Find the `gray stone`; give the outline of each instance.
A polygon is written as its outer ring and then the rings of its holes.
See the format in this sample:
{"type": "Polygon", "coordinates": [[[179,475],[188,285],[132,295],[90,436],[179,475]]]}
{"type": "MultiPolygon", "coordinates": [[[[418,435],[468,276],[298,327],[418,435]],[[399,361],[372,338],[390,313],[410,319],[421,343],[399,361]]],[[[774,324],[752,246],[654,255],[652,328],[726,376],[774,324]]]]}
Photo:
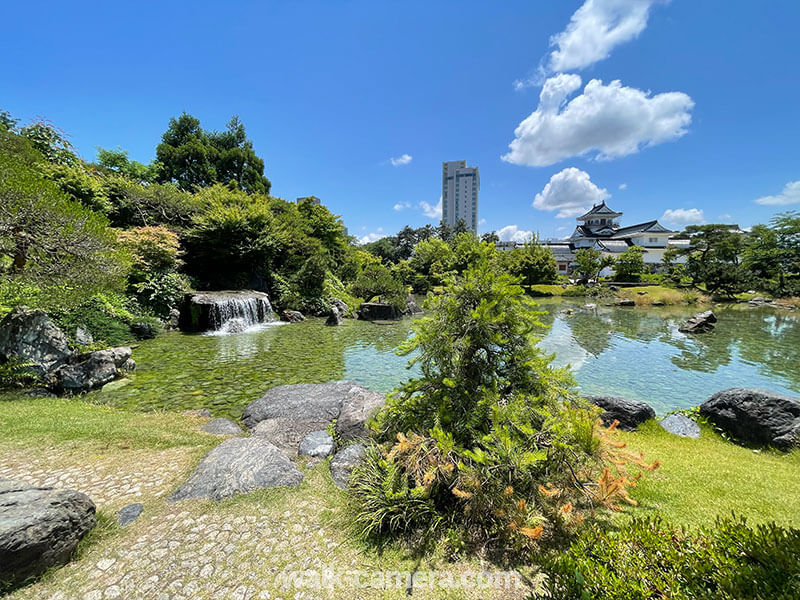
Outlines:
{"type": "Polygon", "coordinates": [[[673,414],[665,417],[659,423],[661,427],[670,433],[678,436],[696,439],[700,437],[700,428],[696,422],[686,416],[678,414],[673,414]]]}
{"type": "Polygon", "coordinates": [[[635,306],[636,304],[634,300],[625,298],[620,298],[622,299],[619,299],[614,303],[618,306],[635,306]]]}
{"type": "Polygon", "coordinates": [[[32,368],[37,374],[42,375],[67,362],[72,355],[67,337],[43,311],[17,307],[5,316],[0,323],[0,361],[15,359],[25,363],[30,363],[32,368]]]}
{"type": "Polygon", "coordinates": [[[35,487],[15,481],[0,479],[0,592],[4,584],[12,586],[19,585],[53,567],[61,566],[68,562],[78,543],[96,524],[95,505],[85,494],[71,490],[58,490],[48,487],[35,487]]]}
{"type": "Polygon", "coordinates": [[[138,340],[153,339],[158,335],[158,327],[152,323],[142,321],[140,322],[136,322],[131,325],[131,330],[138,340]]]}
{"type": "Polygon", "coordinates": [[[331,476],[336,486],[343,490],[347,488],[353,471],[357,466],[363,462],[365,455],[365,447],[361,444],[356,444],[347,447],[338,452],[331,460],[330,465],[331,476]]]}
{"type": "Polygon", "coordinates": [[[307,456],[315,458],[324,458],[333,454],[335,448],[335,444],[331,435],[326,430],[322,430],[309,433],[304,437],[299,446],[298,451],[298,455],[303,456],[307,456]]]}
{"type": "Polygon", "coordinates": [[[655,411],[647,404],[641,401],[631,400],[619,397],[596,395],[588,395],[585,399],[605,410],[601,415],[602,422],[608,427],[615,420],[619,421],[619,428],[630,431],[634,430],[642,423],[650,419],[656,418],[655,411]]]}
{"type": "Polygon", "coordinates": [[[203,459],[188,481],[169,497],[170,502],[200,498],[218,500],[238,494],[248,493],[256,490],[284,486],[297,486],[302,482],[303,476],[281,450],[265,439],[257,437],[245,438],[234,437],[225,441],[210,451],[203,459]]]}
{"type": "Polygon", "coordinates": [[[679,327],[679,331],[683,333],[690,333],[694,334],[711,332],[714,328],[714,324],[718,321],[711,309],[700,313],[697,313],[679,327]]]}
{"type": "Polygon", "coordinates": [[[284,310],[282,314],[283,320],[292,323],[296,323],[301,322],[305,320],[305,316],[301,312],[293,310],[284,310]]]}
{"type": "Polygon", "coordinates": [[[77,344],[84,346],[90,345],[94,342],[93,337],[89,331],[83,326],[78,326],[75,331],[74,339],[77,344]]]}
{"type": "Polygon", "coordinates": [[[343,320],[343,316],[340,312],[338,306],[332,305],[325,324],[329,326],[338,326],[342,324],[343,320]]]}
{"type": "Polygon", "coordinates": [[[185,294],[180,310],[179,328],[185,331],[195,331],[220,330],[232,333],[251,325],[275,320],[268,294],[262,292],[242,290],[232,291],[192,292],[185,294]]]}
{"type": "Polygon", "coordinates": [[[384,400],[383,396],[351,382],[340,382],[320,384],[302,384],[277,386],[267,391],[265,395],[245,407],[242,418],[243,423],[255,436],[264,437],[291,456],[295,456],[299,445],[305,436],[312,432],[326,429],[333,421],[337,421],[337,431],[347,439],[364,434],[364,422],[384,400]]]}
{"type": "Polygon", "coordinates": [[[131,347],[119,347],[93,352],[79,363],[62,365],[47,375],[46,380],[49,388],[61,394],[73,394],[84,393],[103,386],[120,376],[120,368],[129,369],[131,365],[131,347]]]}
{"type": "Polygon", "coordinates": [[[337,308],[341,316],[344,317],[348,314],[349,310],[349,306],[342,300],[337,298],[333,298],[330,303],[337,308]]]}
{"type": "Polygon", "coordinates": [[[339,414],[336,421],[336,432],[340,440],[345,441],[366,437],[366,422],[375,415],[385,402],[384,395],[359,386],[354,386],[347,394],[343,400],[339,414]]]}
{"type": "Polygon", "coordinates": [[[582,310],[592,311],[596,310],[598,306],[594,303],[588,303],[582,306],[582,310]]]}
{"type": "Polygon", "coordinates": [[[180,311],[176,308],[172,308],[169,313],[169,316],[167,320],[165,325],[167,329],[172,330],[179,328],[180,316],[180,311]]]}
{"type": "Polygon", "coordinates": [[[700,405],[700,414],[731,437],[743,442],[765,446],[772,446],[786,451],[800,443],[800,399],[793,398],[756,389],[732,388],[715,394],[700,405]]]}
{"type": "Polygon", "coordinates": [[[373,321],[378,320],[399,320],[402,316],[399,310],[395,307],[389,304],[373,302],[365,302],[360,305],[359,310],[359,318],[363,320],[373,321]]]}
{"type": "Polygon", "coordinates": [[[239,425],[230,419],[224,418],[216,418],[209,421],[203,425],[202,430],[205,432],[217,435],[240,435],[243,431],[239,425]]]}
{"type": "Polygon", "coordinates": [[[406,307],[402,314],[407,315],[411,315],[424,313],[422,309],[418,304],[415,297],[413,295],[409,295],[406,301],[406,307]]]}
{"type": "Polygon", "coordinates": [[[117,519],[120,526],[126,526],[132,523],[140,516],[143,511],[143,505],[140,503],[134,503],[124,507],[119,511],[117,513],[117,519]]]}

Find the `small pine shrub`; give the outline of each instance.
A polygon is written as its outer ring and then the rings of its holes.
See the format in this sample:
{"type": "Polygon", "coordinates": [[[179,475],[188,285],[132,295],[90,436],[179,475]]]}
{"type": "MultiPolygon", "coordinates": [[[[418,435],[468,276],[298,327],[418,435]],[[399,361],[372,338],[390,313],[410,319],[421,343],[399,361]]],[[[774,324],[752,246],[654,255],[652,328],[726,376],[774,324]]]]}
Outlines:
{"type": "Polygon", "coordinates": [[[19,388],[29,385],[36,381],[36,374],[32,369],[33,364],[23,362],[17,359],[12,359],[4,362],[0,362],[0,389],[19,388]]]}
{"type": "Polygon", "coordinates": [[[605,531],[596,526],[586,529],[565,553],[544,555],[542,562],[547,576],[544,597],[556,600],[648,600],[658,598],[677,600],[734,599],[795,600],[800,597],[800,530],[781,528],[773,523],[750,528],[742,518],[717,519],[715,526],[694,532],[673,528],[658,519],[636,520],[617,531],[605,531]]]}

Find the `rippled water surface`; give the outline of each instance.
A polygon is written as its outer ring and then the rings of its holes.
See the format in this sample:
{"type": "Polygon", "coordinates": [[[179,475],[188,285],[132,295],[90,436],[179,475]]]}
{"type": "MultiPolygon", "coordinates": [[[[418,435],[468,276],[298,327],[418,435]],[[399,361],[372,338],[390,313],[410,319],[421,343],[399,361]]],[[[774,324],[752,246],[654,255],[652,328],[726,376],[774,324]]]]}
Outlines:
{"type": "MultiPolygon", "coordinates": [[[[756,387],[794,395],[800,394],[800,314],[730,306],[716,310],[719,321],[713,333],[689,337],[677,332],[678,325],[694,311],[688,307],[638,308],[600,307],[596,310],[582,310],[578,304],[546,299],[541,306],[549,312],[541,318],[550,328],[539,345],[556,356],[555,364],[571,366],[582,392],[616,394],[647,401],[659,412],[697,405],[714,392],[733,386],[756,387]],[[574,308],[572,315],[563,313],[565,308],[574,308]]],[[[239,416],[244,406],[274,385],[348,379],[385,393],[412,375],[406,368],[408,358],[395,355],[395,349],[409,334],[411,319],[385,324],[348,320],[340,327],[326,327],[321,319],[297,324],[268,326],[262,330],[224,336],[192,335],[170,333],[142,343],[133,353],[139,367],[129,379],[115,382],[88,396],[91,400],[128,408],[172,410],[207,407],[216,415],[239,416]]]]}

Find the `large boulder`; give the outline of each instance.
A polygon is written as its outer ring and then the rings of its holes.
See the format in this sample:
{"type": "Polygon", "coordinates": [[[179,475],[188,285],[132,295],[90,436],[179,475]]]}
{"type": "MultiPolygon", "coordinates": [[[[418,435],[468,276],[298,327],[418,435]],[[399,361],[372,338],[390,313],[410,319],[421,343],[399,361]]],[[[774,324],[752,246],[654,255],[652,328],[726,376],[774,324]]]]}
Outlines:
{"type": "Polygon", "coordinates": [[[305,320],[305,316],[301,312],[293,310],[284,310],[282,314],[282,319],[290,323],[296,323],[301,322],[305,320]]]}
{"type": "Polygon", "coordinates": [[[185,294],[180,309],[179,326],[181,330],[194,332],[212,330],[218,330],[234,333],[249,326],[274,320],[274,314],[267,294],[262,292],[241,290],[234,291],[192,292],[185,294]]]}
{"type": "Polygon", "coordinates": [[[0,321],[0,361],[15,359],[32,365],[32,369],[41,375],[68,361],[72,355],[67,337],[51,319],[42,310],[33,310],[23,307],[16,307],[0,321]]]}
{"type": "Polygon", "coordinates": [[[302,482],[303,476],[281,450],[262,437],[231,438],[223,442],[208,453],[188,480],[169,497],[170,502],[199,498],[217,500],[261,489],[285,486],[297,486],[302,482]]]}
{"type": "Polygon", "coordinates": [[[605,411],[600,415],[603,422],[607,427],[616,419],[619,423],[619,428],[630,431],[634,430],[642,423],[650,419],[656,418],[655,411],[647,404],[643,402],[619,397],[599,395],[590,395],[585,398],[605,411]]]}
{"type": "Polygon", "coordinates": [[[78,543],[96,524],[95,505],[85,494],[70,490],[58,490],[48,487],[35,487],[15,481],[0,479],[0,594],[4,585],[15,586],[39,575],[48,569],[62,565],[68,562],[78,543]]]}
{"type": "Polygon", "coordinates": [[[342,324],[343,320],[343,313],[341,313],[339,308],[335,305],[332,305],[330,308],[327,319],[325,324],[329,326],[338,326],[342,324]]]}
{"type": "Polygon", "coordinates": [[[394,306],[389,304],[373,302],[365,302],[360,305],[358,314],[360,319],[369,321],[384,320],[399,320],[402,316],[400,311],[394,306]]]}
{"type": "Polygon", "coordinates": [[[355,444],[345,448],[337,453],[331,460],[330,465],[330,472],[335,485],[341,489],[347,488],[354,469],[364,460],[365,454],[365,447],[360,444],[355,444]]]}
{"type": "Polygon", "coordinates": [[[403,312],[404,315],[411,315],[420,314],[424,312],[417,302],[415,297],[413,295],[409,295],[406,301],[406,307],[403,312]]]}
{"type": "Polygon", "coordinates": [[[336,298],[331,299],[331,304],[337,308],[341,316],[344,317],[349,313],[349,307],[343,300],[336,298]]]}
{"type": "Polygon", "coordinates": [[[683,333],[691,333],[693,334],[711,332],[714,328],[714,324],[717,322],[717,318],[711,310],[708,310],[694,315],[679,327],[679,331],[683,333]]]}
{"type": "Polygon", "coordinates": [[[321,384],[303,384],[278,386],[269,390],[259,399],[246,405],[241,419],[254,435],[265,438],[283,450],[290,456],[295,457],[300,443],[310,432],[324,430],[335,421],[337,433],[345,440],[363,435],[365,423],[385,401],[384,396],[351,382],[340,381],[321,384]]]}
{"type": "Polygon", "coordinates": [[[131,360],[131,347],[119,347],[92,352],[82,360],[74,364],[66,364],[58,367],[46,376],[45,381],[50,389],[60,394],[75,394],[84,393],[103,386],[120,376],[122,371],[128,371],[135,368],[135,363],[131,360]]]}
{"type": "Polygon", "coordinates": [[[800,443],[800,399],[794,398],[755,389],[733,388],[716,393],[700,405],[699,412],[717,427],[733,438],[743,442],[787,450],[800,443]]]}

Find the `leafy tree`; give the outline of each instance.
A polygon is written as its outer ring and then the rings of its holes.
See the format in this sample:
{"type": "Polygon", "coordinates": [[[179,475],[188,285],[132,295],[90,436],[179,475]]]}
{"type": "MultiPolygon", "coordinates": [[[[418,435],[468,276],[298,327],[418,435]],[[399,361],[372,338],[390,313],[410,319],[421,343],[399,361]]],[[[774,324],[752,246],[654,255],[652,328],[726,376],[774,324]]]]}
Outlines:
{"type": "Polygon", "coordinates": [[[690,239],[689,247],[678,251],[687,257],[687,269],[695,284],[703,284],[710,292],[719,292],[730,295],[746,288],[748,284],[748,274],[741,264],[741,257],[746,237],[742,234],[731,230],[729,225],[710,224],[706,225],[691,225],[686,228],[685,233],[690,239]]]}
{"type": "Polygon", "coordinates": [[[23,282],[45,290],[46,303],[52,306],[62,305],[71,299],[88,297],[99,290],[120,288],[127,268],[127,259],[115,246],[115,237],[105,217],[86,208],[63,193],[55,183],[44,178],[41,167],[44,157],[32,148],[30,143],[9,131],[0,131],[0,273],[4,284],[23,282]]]}
{"type": "Polygon", "coordinates": [[[522,285],[549,284],[555,282],[558,275],[557,264],[551,249],[543,247],[536,239],[528,242],[521,248],[517,248],[503,253],[507,268],[510,273],[521,278],[522,285]]]}
{"type": "Polygon", "coordinates": [[[268,194],[271,184],[264,174],[264,161],[255,154],[252,143],[246,136],[244,127],[237,117],[233,117],[224,132],[209,132],[202,129],[198,119],[184,112],[180,117],[171,119],[167,130],[162,137],[162,142],[156,147],[156,154],[159,165],[158,181],[162,183],[173,182],[184,190],[191,191],[217,183],[230,184],[249,193],[268,194]]]}
{"type": "Polygon", "coordinates": [[[618,256],[614,262],[614,276],[617,281],[626,282],[632,282],[639,281],[641,276],[645,271],[645,266],[643,258],[644,248],[637,246],[633,246],[618,256]]]}
{"type": "Polygon", "coordinates": [[[80,160],[74,148],[67,138],[66,134],[49,122],[41,120],[21,128],[18,133],[27,140],[33,148],[39,152],[48,162],[61,165],[76,165],[80,160]]]}
{"type": "Polygon", "coordinates": [[[583,280],[587,280],[597,279],[602,270],[613,265],[613,258],[598,251],[592,248],[582,248],[577,251],[575,255],[575,261],[576,265],[574,269],[575,273],[583,280]]]}
{"type": "Polygon", "coordinates": [[[159,167],[158,163],[153,163],[149,165],[145,165],[129,158],[127,151],[120,148],[114,150],[97,147],[97,161],[94,167],[103,172],[117,174],[137,183],[149,183],[155,181],[159,167]]]}
{"type": "Polygon", "coordinates": [[[484,233],[481,237],[481,241],[491,243],[497,244],[500,240],[500,239],[496,232],[492,231],[493,232],[484,233]]]}
{"type": "Polygon", "coordinates": [[[742,255],[742,266],[760,280],[761,286],[779,296],[800,294],[800,212],[787,212],[779,215],[772,219],[770,227],[763,225],[755,225],[749,234],[742,255]]]}
{"type": "Polygon", "coordinates": [[[184,229],[192,223],[192,219],[208,206],[202,195],[193,196],[170,183],[142,185],[120,176],[105,177],[104,186],[109,205],[108,215],[113,225],[119,227],[143,227],[161,225],[174,229],[184,229]]]}

